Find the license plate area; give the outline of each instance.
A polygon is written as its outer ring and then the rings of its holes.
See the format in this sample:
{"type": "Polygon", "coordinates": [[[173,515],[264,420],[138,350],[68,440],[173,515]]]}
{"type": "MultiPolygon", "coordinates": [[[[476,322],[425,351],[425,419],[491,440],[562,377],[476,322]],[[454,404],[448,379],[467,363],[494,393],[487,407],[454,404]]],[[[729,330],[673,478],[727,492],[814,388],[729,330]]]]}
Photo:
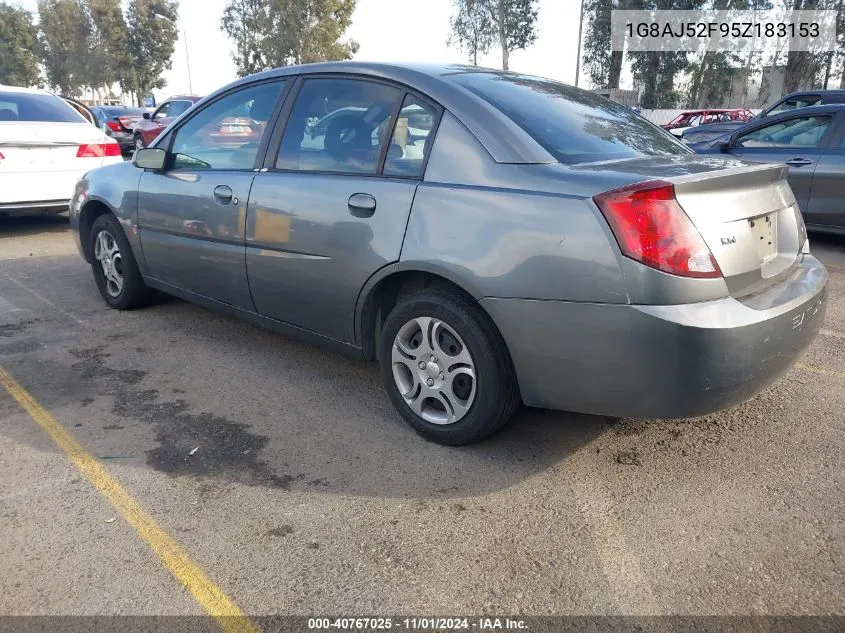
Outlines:
{"type": "Polygon", "coordinates": [[[777,253],[777,214],[773,213],[753,218],[748,220],[751,233],[756,246],[758,255],[761,262],[764,263],[776,257],[777,253]]]}

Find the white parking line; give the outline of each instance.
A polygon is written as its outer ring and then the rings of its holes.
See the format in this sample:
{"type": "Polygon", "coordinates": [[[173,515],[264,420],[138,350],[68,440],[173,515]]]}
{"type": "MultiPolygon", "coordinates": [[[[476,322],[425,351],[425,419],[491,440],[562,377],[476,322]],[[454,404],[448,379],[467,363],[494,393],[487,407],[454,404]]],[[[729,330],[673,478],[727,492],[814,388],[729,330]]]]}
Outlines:
{"type": "Polygon", "coordinates": [[[34,296],[43,302],[49,305],[57,312],[69,318],[78,324],[84,326],[88,324],[85,321],[79,318],[67,311],[61,308],[51,301],[42,295],[26,286],[21,282],[11,277],[7,274],[1,271],[0,274],[8,280],[34,296]]]}

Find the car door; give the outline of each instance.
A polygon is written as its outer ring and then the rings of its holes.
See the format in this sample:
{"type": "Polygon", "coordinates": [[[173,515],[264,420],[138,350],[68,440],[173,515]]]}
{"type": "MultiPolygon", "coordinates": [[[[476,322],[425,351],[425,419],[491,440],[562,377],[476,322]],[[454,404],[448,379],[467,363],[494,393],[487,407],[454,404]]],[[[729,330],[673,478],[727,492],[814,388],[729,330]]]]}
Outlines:
{"type": "Polygon", "coordinates": [[[414,194],[422,176],[440,108],[389,83],[348,77],[310,77],[302,80],[283,127],[276,132],[263,171],[256,177],[250,196],[246,230],[248,278],[258,313],[343,341],[353,342],[354,307],[363,285],[379,268],[398,260],[414,194]]]}
{"type": "Polygon", "coordinates": [[[772,163],[784,163],[789,166],[788,179],[802,213],[807,209],[814,171],[817,163],[824,150],[832,129],[833,114],[825,112],[804,111],[788,117],[779,117],[773,122],[767,118],[765,123],[737,133],[730,142],[730,153],[755,162],[772,163]]]}
{"type": "Polygon", "coordinates": [[[845,160],[845,117],[841,111],[837,116],[839,120],[837,129],[832,138],[828,148],[820,157],[814,173],[810,197],[804,216],[807,224],[825,227],[834,227],[845,229],[845,160]]]}
{"type": "Polygon", "coordinates": [[[283,92],[285,80],[272,80],[238,88],[221,96],[193,113],[160,143],[169,149],[165,170],[161,172],[145,171],[140,180],[138,194],[138,223],[142,248],[150,276],[170,286],[251,311],[253,307],[247,283],[244,256],[244,237],[247,203],[251,186],[266,146],[267,124],[283,92]],[[257,135],[244,136],[229,134],[223,122],[234,113],[247,110],[257,135]]]}

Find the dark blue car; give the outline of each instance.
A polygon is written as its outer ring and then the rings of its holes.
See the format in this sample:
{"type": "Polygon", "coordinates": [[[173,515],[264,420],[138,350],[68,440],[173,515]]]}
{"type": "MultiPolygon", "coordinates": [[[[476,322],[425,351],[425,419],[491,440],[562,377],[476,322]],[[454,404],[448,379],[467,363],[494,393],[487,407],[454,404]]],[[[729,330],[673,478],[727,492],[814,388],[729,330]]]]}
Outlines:
{"type": "Polygon", "coordinates": [[[789,166],[788,179],[809,229],[845,235],[845,104],[821,106],[813,106],[785,112],[749,122],[731,134],[694,147],[696,153],[713,154],[730,154],[747,160],[764,163],[782,163],[789,166]]]}

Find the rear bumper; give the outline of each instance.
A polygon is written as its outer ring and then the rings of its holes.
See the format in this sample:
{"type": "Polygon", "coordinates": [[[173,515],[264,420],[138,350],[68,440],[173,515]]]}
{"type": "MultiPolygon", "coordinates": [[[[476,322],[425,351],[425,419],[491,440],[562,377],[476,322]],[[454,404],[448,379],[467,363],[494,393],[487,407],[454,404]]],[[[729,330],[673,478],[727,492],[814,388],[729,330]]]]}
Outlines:
{"type": "Polygon", "coordinates": [[[659,306],[596,304],[487,298],[480,301],[500,329],[514,361],[524,401],[527,405],[620,417],[676,418],[702,415],[746,401],[787,371],[817,334],[822,325],[825,308],[827,272],[817,259],[807,254],[787,279],[752,297],[739,300],[731,298],[684,305],[659,306]]]}

